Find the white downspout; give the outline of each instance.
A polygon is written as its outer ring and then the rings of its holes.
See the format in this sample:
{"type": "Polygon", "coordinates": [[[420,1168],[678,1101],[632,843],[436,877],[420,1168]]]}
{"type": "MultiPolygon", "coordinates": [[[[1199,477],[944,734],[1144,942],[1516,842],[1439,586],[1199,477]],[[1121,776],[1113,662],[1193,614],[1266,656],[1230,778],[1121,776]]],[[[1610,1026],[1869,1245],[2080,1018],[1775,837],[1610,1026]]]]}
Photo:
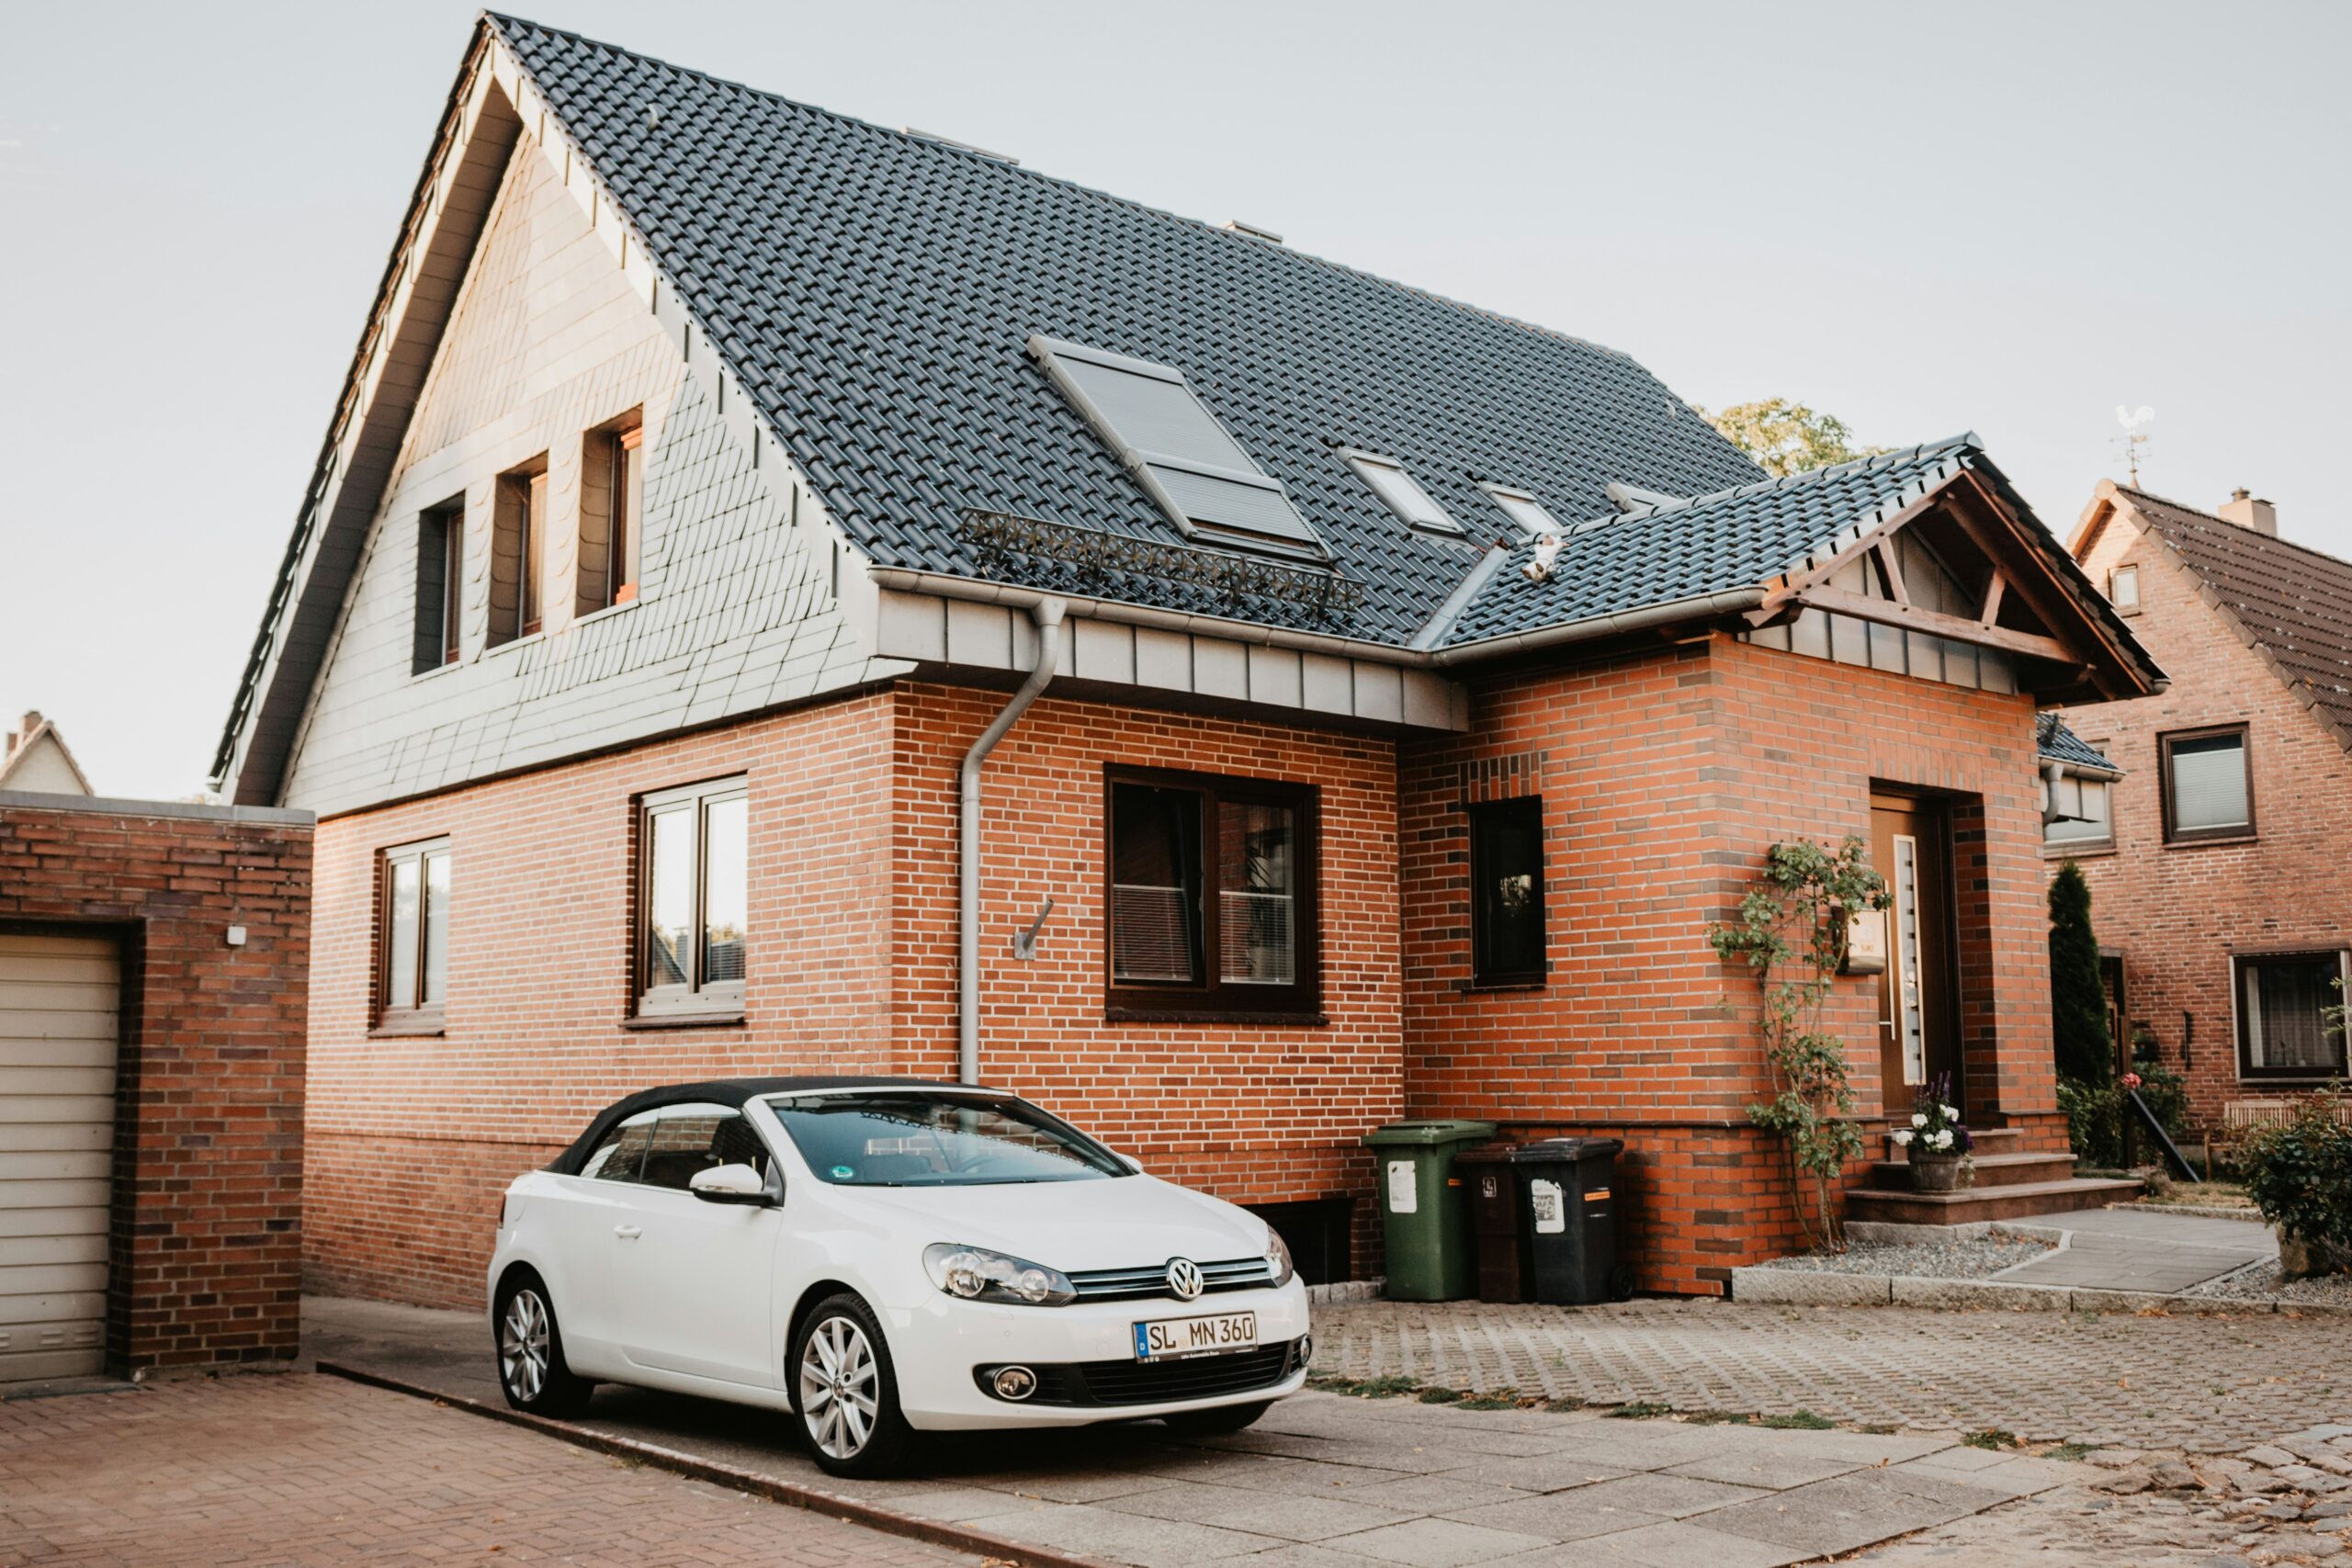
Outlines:
{"type": "Polygon", "coordinates": [[[1067,603],[1058,597],[1046,597],[1032,611],[1037,632],[1036,661],[1023,684],[967,752],[961,767],[959,854],[959,1081],[967,1085],[979,1083],[979,924],[981,855],[981,769],[987,757],[1048,684],[1056,671],[1067,603]]]}

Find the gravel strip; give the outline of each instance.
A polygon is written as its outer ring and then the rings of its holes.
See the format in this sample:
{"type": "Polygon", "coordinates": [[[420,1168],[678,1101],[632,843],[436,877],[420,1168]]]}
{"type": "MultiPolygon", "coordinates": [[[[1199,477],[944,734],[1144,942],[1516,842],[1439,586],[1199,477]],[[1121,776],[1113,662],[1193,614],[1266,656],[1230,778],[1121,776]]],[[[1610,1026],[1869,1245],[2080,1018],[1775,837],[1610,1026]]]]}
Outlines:
{"type": "Polygon", "coordinates": [[[2352,1307],[2352,1274],[2333,1274],[2289,1281],[2281,1280],[2278,1263],[2272,1261],[2257,1264],[2190,1288],[2187,1295],[2240,1300],[2273,1300],[2287,1304],[2308,1304],[2352,1307]]]}
{"type": "Polygon", "coordinates": [[[1992,1235],[1976,1241],[1947,1243],[1909,1243],[1892,1245],[1852,1245],[1844,1255],[1803,1254],[1772,1260],[1763,1268],[1880,1276],[1949,1278],[1981,1278],[2029,1261],[2049,1250],[2055,1242],[2031,1237],[1992,1235]]]}

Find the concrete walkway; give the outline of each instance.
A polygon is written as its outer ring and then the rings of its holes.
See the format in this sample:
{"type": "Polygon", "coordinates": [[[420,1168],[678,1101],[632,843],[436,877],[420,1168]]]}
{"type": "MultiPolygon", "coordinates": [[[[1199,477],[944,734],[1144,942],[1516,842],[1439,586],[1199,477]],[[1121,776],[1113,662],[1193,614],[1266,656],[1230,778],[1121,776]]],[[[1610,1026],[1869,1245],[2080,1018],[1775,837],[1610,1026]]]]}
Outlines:
{"type": "Polygon", "coordinates": [[[2168,1213],[2158,1210],[2117,1207],[2055,1214],[2040,1221],[2006,1223],[2004,1229],[2060,1235],[2060,1248],[1991,1277],[2005,1282],[2114,1290],[2172,1294],[2277,1254],[2276,1236],[2259,1223],[2168,1213]]]}

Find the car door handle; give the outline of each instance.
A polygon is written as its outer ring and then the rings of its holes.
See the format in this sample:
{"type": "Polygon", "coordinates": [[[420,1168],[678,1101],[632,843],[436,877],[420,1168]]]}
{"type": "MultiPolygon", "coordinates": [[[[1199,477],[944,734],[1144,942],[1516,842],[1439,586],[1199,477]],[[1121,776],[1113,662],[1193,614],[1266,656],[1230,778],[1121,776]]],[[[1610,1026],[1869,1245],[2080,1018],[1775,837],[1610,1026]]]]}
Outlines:
{"type": "Polygon", "coordinates": [[[622,1224],[614,1226],[614,1233],[616,1237],[625,1241],[632,1241],[637,1239],[643,1234],[640,1226],[622,1224]]]}

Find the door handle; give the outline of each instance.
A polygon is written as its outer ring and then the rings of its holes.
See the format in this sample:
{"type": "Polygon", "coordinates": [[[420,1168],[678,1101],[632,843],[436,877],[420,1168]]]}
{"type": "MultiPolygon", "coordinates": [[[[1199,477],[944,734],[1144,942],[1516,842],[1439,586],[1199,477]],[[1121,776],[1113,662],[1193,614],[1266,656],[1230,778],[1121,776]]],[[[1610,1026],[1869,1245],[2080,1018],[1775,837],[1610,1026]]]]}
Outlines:
{"type": "Polygon", "coordinates": [[[632,1241],[637,1239],[643,1234],[640,1226],[622,1224],[614,1226],[614,1233],[616,1237],[625,1241],[632,1241]]]}

